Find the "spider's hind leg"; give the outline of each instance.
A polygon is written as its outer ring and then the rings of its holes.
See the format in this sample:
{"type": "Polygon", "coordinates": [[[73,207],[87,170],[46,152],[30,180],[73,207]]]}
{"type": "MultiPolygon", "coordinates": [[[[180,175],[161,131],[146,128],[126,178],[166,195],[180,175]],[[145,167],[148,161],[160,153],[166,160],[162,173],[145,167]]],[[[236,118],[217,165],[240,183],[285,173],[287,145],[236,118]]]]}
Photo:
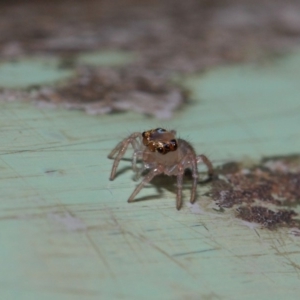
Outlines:
{"type": "Polygon", "coordinates": [[[203,162],[206,166],[208,170],[208,177],[205,179],[200,181],[200,183],[204,183],[208,182],[213,179],[214,175],[214,170],[211,162],[205,155],[201,154],[196,157],[197,163],[198,164],[199,162],[203,162]]]}

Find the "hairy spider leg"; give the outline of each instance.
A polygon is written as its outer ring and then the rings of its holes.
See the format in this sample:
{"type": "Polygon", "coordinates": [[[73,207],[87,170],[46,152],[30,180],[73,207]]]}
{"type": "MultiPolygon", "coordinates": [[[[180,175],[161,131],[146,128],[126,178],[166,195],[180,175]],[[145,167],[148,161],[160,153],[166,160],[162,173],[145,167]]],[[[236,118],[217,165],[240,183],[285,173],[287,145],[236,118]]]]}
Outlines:
{"type": "Polygon", "coordinates": [[[177,210],[181,210],[180,209],[182,205],[182,186],[184,170],[184,167],[182,163],[179,163],[178,167],[177,182],[177,191],[176,202],[176,206],[177,210]]]}
{"type": "Polygon", "coordinates": [[[199,175],[198,174],[197,161],[193,153],[190,152],[184,157],[180,164],[183,166],[183,173],[184,175],[184,170],[190,167],[192,171],[192,177],[193,177],[191,193],[190,200],[191,203],[194,203],[196,198],[196,192],[197,188],[198,180],[199,175]]]}
{"type": "Polygon", "coordinates": [[[136,188],[131,195],[128,200],[128,202],[134,202],[134,199],[136,196],[146,184],[150,182],[155,176],[160,174],[163,173],[163,169],[161,166],[157,166],[157,167],[151,170],[143,179],[136,188]]]}
{"type": "Polygon", "coordinates": [[[190,200],[190,203],[194,203],[196,199],[196,195],[198,180],[198,176],[199,178],[198,172],[197,161],[194,156],[191,155],[191,161],[192,175],[193,179],[192,184],[192,188],[190,200]]]}
{"type": "Polygon", "coordinates": [[[143,163],[141,168],[137,167],[137,160],[143,158],[143,151],[139,150],[135,150],[137,151],[134,151],[132,159],[132,167],[134,172],[136,172],[135,179],[136,180],[138,180],[140,177],[142,173],[145,169],[145,167],[143,163]]]}
{"type": "Polygon", "coordinates": [[[212,164],[210,160],[204,155],[201,154],[196,157],[197,163],[197,164],[201,162],[203,162],[206,166],[208,170],[208,178],[207,178],[203,180],[199,182],[201,183],[205,183],[209,181],[213,178],[214,173],[212,164]]]}
{"type": "Polygon", "coordinates": [[[118,152],[118,153],[113,164],[112,171],[111,170],[110,180],[113,180],[115,176],[117,168],[121,159],[124,155],[130,143],[134,149],[135,150],[139,150],[134,148],[137,147],[137,143],[135,139],[139,137],[141,140],[142,138],[142,134],[138,132],[136,132],[130,135],[130,136],[119,143],[118,144],[111,152],[108,156],[108,158],[113,158],[116,153],[118,152]]]}

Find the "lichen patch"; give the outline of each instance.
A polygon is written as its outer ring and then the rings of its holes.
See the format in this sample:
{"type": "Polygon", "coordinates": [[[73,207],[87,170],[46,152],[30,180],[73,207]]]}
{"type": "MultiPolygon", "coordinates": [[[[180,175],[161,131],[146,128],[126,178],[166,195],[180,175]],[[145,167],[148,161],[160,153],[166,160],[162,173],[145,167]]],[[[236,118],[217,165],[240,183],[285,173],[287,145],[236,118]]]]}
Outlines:
{"type": "Polygon", "coordinates": [[[170,83],[164,76],[160,77],[144,70],[140,70],[124,69],[123,72],[109,68],[90,68],[87,67],[78,69],[77,76],[61,87],[44,87],[38,90],[35,95],[36,100],[63,106],[70,109],[77,109],[84,110],[90,114],[101,114],[129,110],[155,117],[159,119],[167,119],[171,117],[173,112],[186,102],[187,98],[187,94],[183,88],[170,83]]]}
{"type": "Polygon", "coordinates": [[[300,224],[296,217],[297,215],[296,209],[300,203],[300,169],[299,156],[292,156],[288,157],[276,157],[263,159],[259,164],[247,167],[242,164],[236,163],[225,164],[217,170],[219,178],[213,181],[212,185],[211,196],[221,208],[234,208],[237,216],[245,221],[258,223],[267,228],[273,229],[279,226],[290,227],[299,227],[300,224]]]}

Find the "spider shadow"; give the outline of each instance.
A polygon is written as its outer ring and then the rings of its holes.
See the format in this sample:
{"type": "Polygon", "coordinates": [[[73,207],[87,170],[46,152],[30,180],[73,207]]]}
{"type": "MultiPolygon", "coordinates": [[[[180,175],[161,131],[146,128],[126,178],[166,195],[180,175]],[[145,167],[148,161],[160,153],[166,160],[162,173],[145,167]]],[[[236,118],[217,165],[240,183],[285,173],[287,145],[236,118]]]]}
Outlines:
{"type": "Polygon", "coordinates": [[[130,166],[125,166],[127,167],[120,168],[116,173],[114,178],[116,178],[130,170],[132,170],[132,167],[130,166]]]}
{"type": "MultiPolygon", "coordinates": [[[[135,198],[132,202],[136,202],[156,199],[160,198],[164,195],[164,190],[166,190],[173,194],[176,199],[177,191],[177,176],[169,176],[161,174],[154,177],[142,190],[147,188],[154,187],[156,191],[156,195],[151,195],[139,197],[135,198]]],[[[183,181],[183,192],[188,189],[191,193],[192,185],[192,173],[190,169],[186,169],[184,174],[183,181]]],[[[132,166],[124,166],[116,173],[115,178],[125,173],[130,170],[132,170],[132,166]]],[[[133,175],[132,179],[138,184],[143,180],[143,176],[148,173],[148,170],[145,170],[142,175],[141,178],[137,179],[133,175]]],[[[198,184],[205,184],[211,181],[214,178],[207,178],[207,179],[199,181],[198,180],[198,184]]],[[[128,158],[122,158],[122,161],[132,161],[132,159],[128,158]]],[[[196,190],[196,198],[197,200],[198,194],[196,190]]],[[[183,201],[184,200],[184,194],[183,196],[183,201]]]]}
{"type": "MultiPolygon", "coordinates": [[[[142,189],[154,187],[156,191],[156,195],[151,195],[139,197],[135,198],[133,202],[137,202],[150,200],[162,198],[165,190],[169,191],[170,193],[174,194],[174,199],[176,199],[177,189],[177,176],[169,176],[162,174],[156,176],[142,189]]],[[[188,169],[185,173],[183,179],[183,191],[188,190],[191,192],[192,186],[192,174],[190,170],[188,169]]],[[[198,182],[198,184],[209,182],[211,180],[205,180],[202,182],[198,182]]],[[[140,180],[134,180],[138,183],[140,183],[142,179],[142,176],[140,180]]],[[[196,193],[196,200],[198,196],[197,190],[196,193]]],[[[183,194],[183,200],[186,200],[183,194]]],[[[147,173],[146,171],[143,175],[147,173]]],[[[187,196],[188,198],[189,200],[189,196],[187,196]]]]}
{"type": "MultiPolygon", "coordinates": [[[[133,202],[136,202],[150,200],[159,199],[163,197],[164,191],[165,190],[167,190],[172,193],[176,194],[176,177],[174,176],[167,176],[162,174],[154,177],[143,189],[149,188],[153,188],[154,187],[156,193],[152,195],[144,196],[135,198],[133,202]]],[[[142,178],[141,179],[136,182],[141,182],[142,178]]]]}

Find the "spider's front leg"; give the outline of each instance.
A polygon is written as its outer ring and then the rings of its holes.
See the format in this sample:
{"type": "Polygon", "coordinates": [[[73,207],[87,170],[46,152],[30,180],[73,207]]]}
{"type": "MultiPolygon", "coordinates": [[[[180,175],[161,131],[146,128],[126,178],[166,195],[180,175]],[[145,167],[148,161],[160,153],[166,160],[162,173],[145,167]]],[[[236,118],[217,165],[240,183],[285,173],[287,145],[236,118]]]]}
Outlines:
{"type": "Polygon", "coordinates": [[[132,159],[132,168],[135,173],[135,180],[138,180],[145,169],[144,163],[140,169],[137,165],[138,160],[143,158],[143,151],[139,150],[135,150],[137,151],[134,151],[132,159]]]}
{"type": "Polygon", "coordinates": [[[178,166],[177,181],[177,191],[176,202],[176,206],[177,210],[181,210],[180,209],[182,205],[182,187],[184,171],[184,167],[182,163],[181,162],[178,166]]]}
{"type": "Polygon", "coordinates": [[[196,195],[198,179],[199,175],[198,177],[197,159],[196,161],[195,157],[191,157],[192,174],[193,180],[192,184],[192,188],[190,202],[191,203],[193,204],[194,203],[196,199],[196,195]]]}
{"type": "Polygon", "coordinates": [[[110,179],[111,180],[113,180],[115,176],[117,168],[121,159],[124,155],[130,143],[131,144],[136,152],[138,149],[138,143],[136,139],[138,138],[142,139],[142,134],[139,132],[135,132],[128,137],[122,141],[112,150],[108,156],[110,159],[114,158],[115,154],[118,153],[116,157],[115,158],[111,172],[110,179]]]}
{"type": "Polygon", "coordinates": [[[134,199],[136,196],[146,184],[150,182],[154,177],[162,173],[163,173],[163,167],[159,166],[157,166],[157,167],[151,170],[143,179],[136,188],[131,195],[128,200],[129,204],[130,202],[134,202],[134,199]]]}
{"type": "Polygon", "coordinates": [[[192,172],[192,179],[193,177],[190,201],[193,205],[194,201],[195,203],[197,187],[198,179],[197,157],[196,157],[194,152],[193,151],[189,151],[183,158],[178,166],[177,184],[178,188],[177,199],[177,209],[180,209],[182,204],[181,201],[181,194],[180,190],[182,185],[182,179],[184,172],[185,169],[190,168],[192,172]]]}

